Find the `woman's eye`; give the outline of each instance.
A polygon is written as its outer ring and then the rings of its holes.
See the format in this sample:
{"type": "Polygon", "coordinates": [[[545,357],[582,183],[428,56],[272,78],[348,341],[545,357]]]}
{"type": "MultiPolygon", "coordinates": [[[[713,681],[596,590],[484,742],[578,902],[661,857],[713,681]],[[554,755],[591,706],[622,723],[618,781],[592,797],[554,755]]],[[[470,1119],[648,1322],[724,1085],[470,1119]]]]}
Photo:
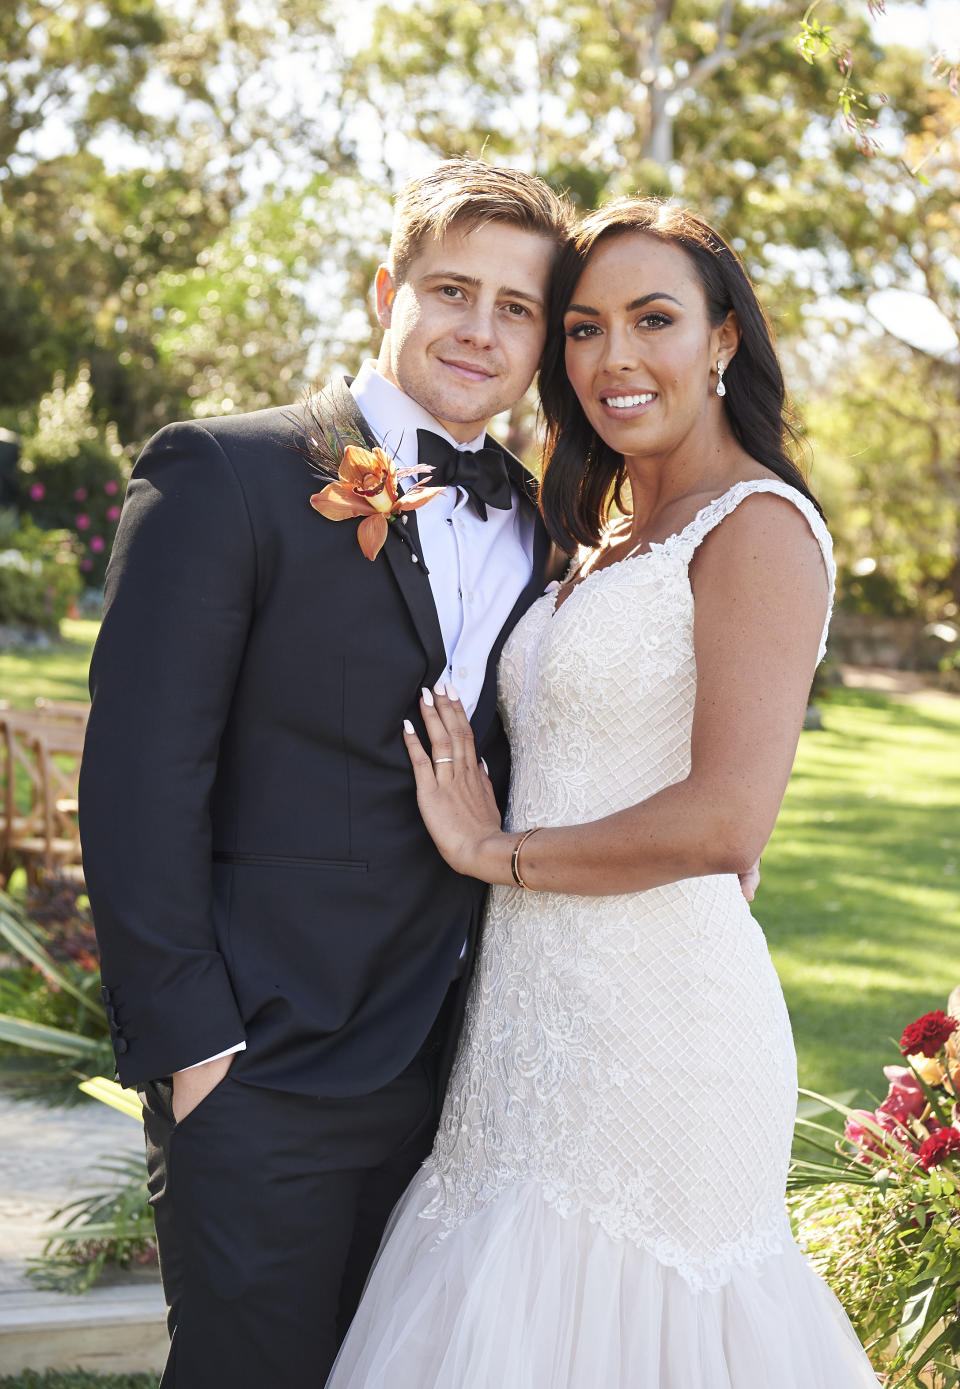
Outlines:
{"type": "Polygon", "coordinates": [[[566,336],[575,340],[581,340],[585,338],[595,336],[600,331],[597,325],[591,322],[574,324],[566,330],[566,336]]]}
{"type": "Polygon", "coordinates": [[[651,312],[642,316],[638,321],[643,326],[656,329],[661,328],[670,324],[673,320],[667,315],[660,312],[651,312]]]}

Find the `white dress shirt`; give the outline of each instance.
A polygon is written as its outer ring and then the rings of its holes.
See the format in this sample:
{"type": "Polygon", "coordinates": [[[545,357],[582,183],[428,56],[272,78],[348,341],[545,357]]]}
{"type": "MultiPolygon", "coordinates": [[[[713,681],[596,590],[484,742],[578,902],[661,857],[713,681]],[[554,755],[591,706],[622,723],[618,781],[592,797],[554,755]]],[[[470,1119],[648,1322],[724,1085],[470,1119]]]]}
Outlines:
{"type": "MultiPolygon", "coordinates": [[[[529,508],[522,508],[515,493],[509,510],[488,506],[486,522],[479,517],[465,489],[452,485],[416,512],[418,533],[447,656],[447,677],[454,684],[469,718],[475,711],[485,676],[490,651],[517,599],[531,578],[535,519],[529,508]]],[[[374,437],[401,469],[418,465],[417,429],[428,429],[462,451],[477,451],[484,446],[485,431],[466,444],[458,443],[425,408],[377,372],[374,361],[365,361],[350,389],[374,437]]],[[[410,477],[400,485],[404,490],[418,480],[410,477]]],[[[419,480],[429,487],[430,479],[426,473],[419,480]]]]}
{"type": "MultiPolygon", "coordinates": [[[[415,513],[421,549],[438,615],[447,658],[446,676],[455,686],[468,717],[476,710],[492,646],[532,573],[535,519],[529,508],[521,509],[516,493],[509,511],[487,505],[487,521],[480,519],[463,487],[450,486],[415,513]]],[[[429,429],[459,449],[472,452],[484,447],[485,431],[466,444],[458,443],[426,409],[377,372],[375,361],[366,360],[349,388],[374,437],[401,469],[418,465],[418,429],[429,429]]],[[[247,1043],[241,1042],[205,1060],[210,1061],[244,1050],[247,1043]]],[[[411,477],[400,483],[404,492],[419,479],[411,477]]],[[[429,487],[428,474],[419,478],[429,487]]]]}

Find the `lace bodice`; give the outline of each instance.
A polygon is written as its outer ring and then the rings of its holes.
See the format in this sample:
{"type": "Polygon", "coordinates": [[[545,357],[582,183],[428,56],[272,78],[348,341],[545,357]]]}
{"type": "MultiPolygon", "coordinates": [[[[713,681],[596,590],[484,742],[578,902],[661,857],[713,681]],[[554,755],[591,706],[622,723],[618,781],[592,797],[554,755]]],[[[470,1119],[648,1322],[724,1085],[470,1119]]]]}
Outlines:
{"type": "MultiPolygon", "coordinates": [[[[632,1240],[681,1272],[696,1287],[719,1287],[735,1266],[778,1250],[786,1232],[783,1195],[796,1100],[795,1060],[786,1009],[764,940],[732,875],[689,879],[640,893],[591,898],[493,888],[463,1034],[428,1172],[434,1195],[426,1213],[450,1230],[510,1185],[532,1181],[561,1214],[584,1212],[613,1238],[632,1240]]],[[[689,563],[702,538],[749,495],[772,491],[800,507],[820,544],[832,589],[835,574],[829,536],[815,508],[787,484],[767,480],[740,483],[702,509],[684,530],[645,552],[586,576],[557,611],[550,592],[533,605],[506,643],[499,670],[500,707],[514,752],[507,824],[511,828],[583,823],[635,804],[687,775],[696,680],[689,563]]]]}

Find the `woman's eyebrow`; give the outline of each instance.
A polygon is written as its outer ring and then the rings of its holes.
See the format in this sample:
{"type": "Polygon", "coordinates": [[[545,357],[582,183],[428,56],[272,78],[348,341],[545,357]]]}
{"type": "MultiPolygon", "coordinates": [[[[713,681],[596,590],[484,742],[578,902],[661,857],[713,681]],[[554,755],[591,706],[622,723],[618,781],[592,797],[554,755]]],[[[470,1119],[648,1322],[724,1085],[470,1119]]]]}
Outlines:
{"type": "MultiPolygon", "coordinates": [[[[644,306],[653,300],[662,299],[669,300],[683,308],[681,301],[669,293],[661,291],[655,291],[632,301],[625,306],[628,313],[644,306]]],[[[575,303],[571,303],[565,313],[576,312],[599,317],[599,310],[590,306],[575,303]]]]}

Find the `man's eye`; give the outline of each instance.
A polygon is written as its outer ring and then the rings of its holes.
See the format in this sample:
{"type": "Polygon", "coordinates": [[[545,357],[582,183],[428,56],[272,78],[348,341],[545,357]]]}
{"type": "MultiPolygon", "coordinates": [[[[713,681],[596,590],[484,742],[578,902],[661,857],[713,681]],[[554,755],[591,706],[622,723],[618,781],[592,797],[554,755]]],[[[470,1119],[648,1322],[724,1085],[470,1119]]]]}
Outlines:
{"type": "Polygon", "coordinates": [[[512,316],[519,317],[528,317],[530,311],[526,306],[518,303],[512,303],[507,306],[508,313],[512,316]]]}
{"type": "Polygon", "coordinates": [[[460,286],[449,285],[440,286],[440,294],[449,298],[458,298],[462,293],[460,286]]]}

